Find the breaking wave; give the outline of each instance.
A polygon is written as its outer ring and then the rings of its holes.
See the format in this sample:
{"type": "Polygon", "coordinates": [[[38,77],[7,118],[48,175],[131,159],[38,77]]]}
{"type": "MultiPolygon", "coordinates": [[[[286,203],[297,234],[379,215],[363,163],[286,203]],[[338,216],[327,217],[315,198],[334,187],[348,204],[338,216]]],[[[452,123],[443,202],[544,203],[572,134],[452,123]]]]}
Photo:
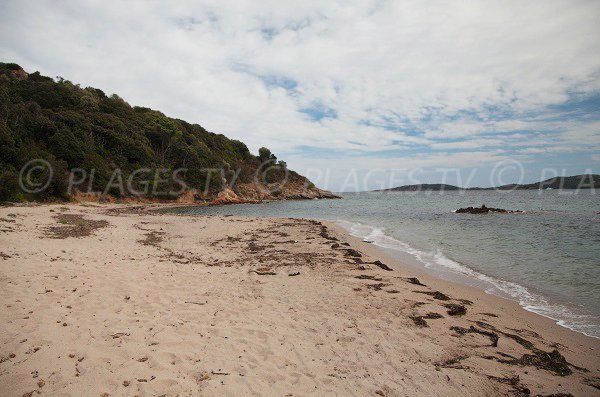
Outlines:
{"type": "Polygon", "coordinates": [[[380,247],[408,254],[416,260],[420,265],[433,270],[451,272],[469,280],[476,281],[475,285],[483,288],[486,293],[508,298],[517,301],[524,309],[554,320],[559,325],[595,338],[600,338],[600,329],[597,325],[600,319],[593,315],[576,312],[576,308],[572,308],[562,304],[550,303],[547,299],[540,295],[532,292],[525,287],[516,283],[498,279],[479,272],[444,255],[440,250],[429,252],[418,249],[405,242],[396,239],[385,233],[383,229],[374,226],[340,220],[336,221],[352,235],[371,242],[380,247]]]}

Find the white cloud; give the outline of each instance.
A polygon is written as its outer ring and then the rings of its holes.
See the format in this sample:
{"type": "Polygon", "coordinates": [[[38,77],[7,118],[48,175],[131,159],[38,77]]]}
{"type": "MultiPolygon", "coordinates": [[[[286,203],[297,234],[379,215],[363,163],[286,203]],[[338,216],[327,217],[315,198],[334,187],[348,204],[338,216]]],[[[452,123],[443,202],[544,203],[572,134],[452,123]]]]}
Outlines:
{"type": "MultiPolygon", "coordinates": [[[[563,104],[574,95],[598,95],[600,87],[599,3],[591,1],[522,2],[510,1],[453,2],[391,1],[324,2],[320,1],[220,1],[212,4],[132,1],[126,5],[115,1],[43,1],[30,4],[24,1],[4,1],[0,18],[0,49],[4,59],[51,76],[57,75],[121,95],[132,104],[148,106],[246,142],[252,150],[268,145],[275,153],[293,154],[305,146],[341,151],[372,152],[413,148],[412,154],[397,154],[395,162],[459,162],[465,167],[496,159],[498,146],[515,146],[508,136],[521,133],[522,153],[539,146],[576,148],[584,140],[591,147],[600,146],[600,124],[582,117],[553,120],[543,119],[549,106],[563,104]],[[300,110],[318,104],[335,111],[337,117],[315,121],[300,110]],[[290,80],[286,88],[268,82],[290,80]],[[475,156],[473,150],[484,150],[475,156]]],[[[290,167],[302,167],[315,158],[290,156],[290,167]]],[[[355,158],[337,158],[334,165],[341,169],[353,164],[355,158]]]]}

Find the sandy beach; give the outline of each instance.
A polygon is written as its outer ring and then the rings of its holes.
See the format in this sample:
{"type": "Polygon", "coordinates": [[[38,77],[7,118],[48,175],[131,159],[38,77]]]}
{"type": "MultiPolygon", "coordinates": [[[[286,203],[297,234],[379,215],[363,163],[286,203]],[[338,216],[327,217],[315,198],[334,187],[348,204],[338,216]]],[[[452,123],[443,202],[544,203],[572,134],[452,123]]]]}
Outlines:
{"type": "Polygon", "coordinates": [[[600,394],[600,341],[561,327],[508,301],[469,287],[440,280],[398,263],[374,246],[351,237],[335,224],[311,220],[214,216],[182,216],[156,213],[157,205],[87,204],[13,206],[0,208],[0,396],[270,396],[497,396],[556,395],[591,396],[600,394]]]}

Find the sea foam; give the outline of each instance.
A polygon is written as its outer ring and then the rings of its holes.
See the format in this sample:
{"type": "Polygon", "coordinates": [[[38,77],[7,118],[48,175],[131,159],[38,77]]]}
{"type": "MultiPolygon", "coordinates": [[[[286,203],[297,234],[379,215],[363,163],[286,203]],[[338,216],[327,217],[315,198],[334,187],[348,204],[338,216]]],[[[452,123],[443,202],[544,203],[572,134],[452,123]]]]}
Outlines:
{"type": "Polygon", "coordinates": [[[440,250],[429,252],[416,248],[387,234],[384,230],[375,226],[341,220],[336,222],[354,236],[371,242],[380,247],[410,255],[420,265],[433,270],[441,276],[443,272],[450,272],[459,276],[469,284],[482,288],[487,293],[517,301],[524,309],[554,320],[559,325],[595,338],[600,338],[600,328],[594,324],[592,316],[574,313],[572,309],[561,304],[549,303],[547,299],[540,295],[532,292],[522,285],[492,277],[477,271],[444,255],[440,250]]]}

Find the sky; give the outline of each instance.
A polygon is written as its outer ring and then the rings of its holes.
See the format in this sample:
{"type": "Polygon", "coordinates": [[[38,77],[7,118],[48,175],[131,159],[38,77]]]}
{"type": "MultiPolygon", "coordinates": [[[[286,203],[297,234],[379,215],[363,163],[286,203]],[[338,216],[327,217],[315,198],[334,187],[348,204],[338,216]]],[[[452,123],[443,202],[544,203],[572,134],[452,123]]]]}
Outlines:
{"type": "Polygon", "coordinates": [[[369,190],[414,183],[448,183],[463,186],[489,186],[517,182],[531,182],[556,176],[600,172],[600,4],[596,1],[286,1],[282,0],[256,1],[175,2],[143,1],[48,1],[2,0],[0,7],[0,61],[18,63],[28,71],[65,79],[121,96],[132,105],[149,107],[244,142],[255,154],[263,145],[319,186],[335,191],[369,190]]]}

